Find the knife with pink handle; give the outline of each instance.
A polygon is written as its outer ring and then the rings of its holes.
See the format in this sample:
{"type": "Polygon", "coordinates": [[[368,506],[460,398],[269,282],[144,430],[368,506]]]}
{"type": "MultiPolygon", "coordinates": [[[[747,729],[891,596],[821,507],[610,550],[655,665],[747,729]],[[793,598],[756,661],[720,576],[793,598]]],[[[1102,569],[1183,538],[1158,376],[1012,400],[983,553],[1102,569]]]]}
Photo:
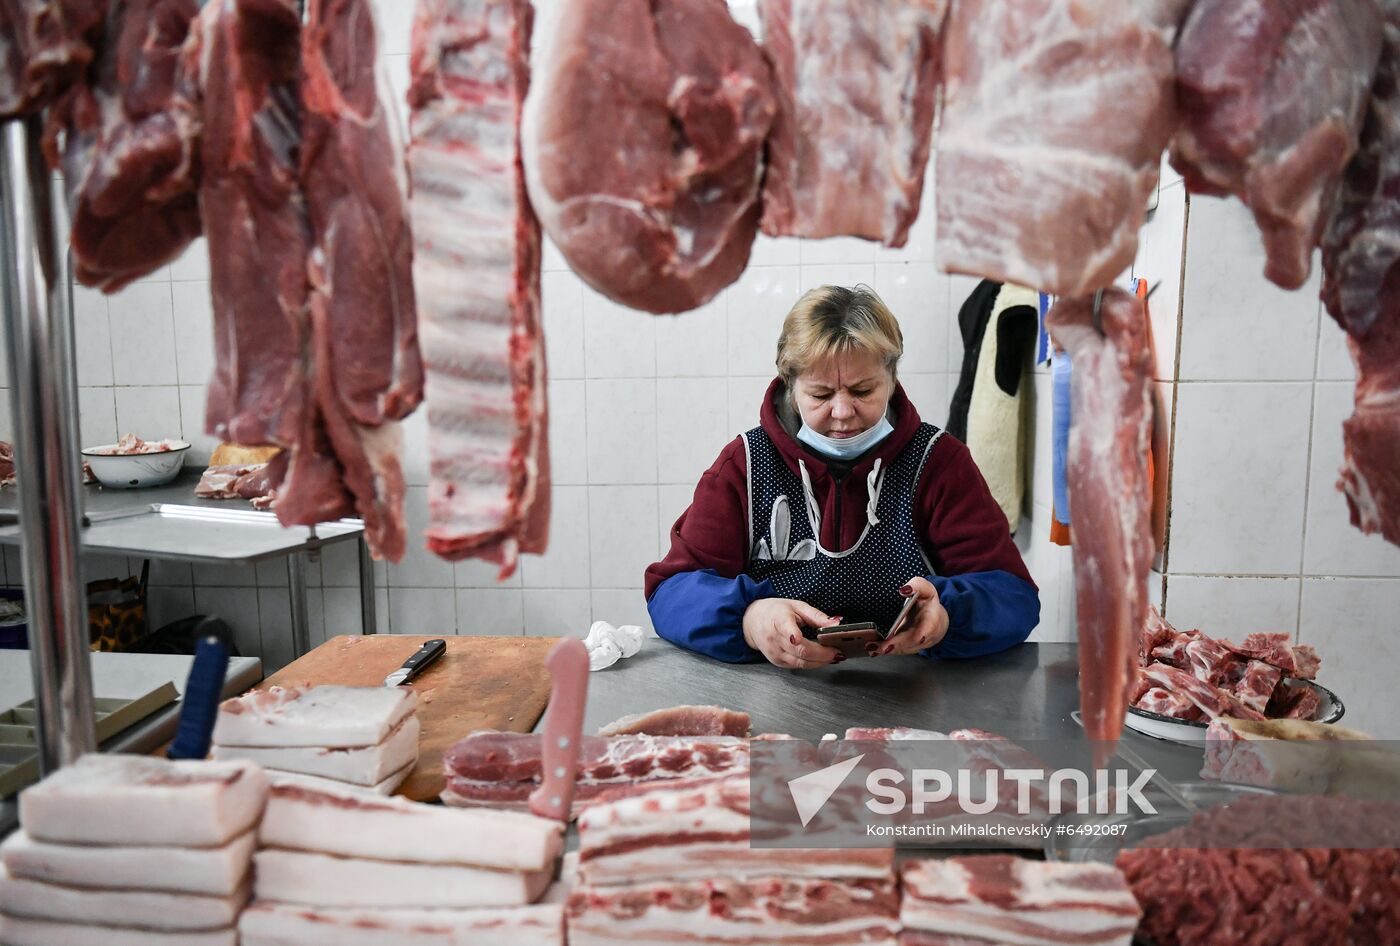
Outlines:
{"type": "Polygon", "coordinates": [[[567,822],[570,818],[578,764],[589,669],[588,653],[582,640],[564,639],[552,649],[545,663],[552,676],[552,689],[543,734],[542,756],[543,776],[541,785],[529,796],[529,810],[539,816],[567,822]]]}

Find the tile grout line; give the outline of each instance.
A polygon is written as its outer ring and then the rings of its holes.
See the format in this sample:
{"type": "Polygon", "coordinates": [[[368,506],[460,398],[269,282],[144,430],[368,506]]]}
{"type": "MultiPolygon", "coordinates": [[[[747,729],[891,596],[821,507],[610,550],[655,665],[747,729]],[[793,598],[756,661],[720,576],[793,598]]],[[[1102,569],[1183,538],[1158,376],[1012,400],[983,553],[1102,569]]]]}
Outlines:
{"type": "Polygon", "coordinates": [[[1322,304],[1319,300],[1317,322],[1315,334],[1314,368],[1308,430],[1308,443],[1305,459],[1302,520],[1301,524],[1296,621],[1295,626],[1295,643],[1301,643],[1303,596],[1307,556],[1307,526],[1310,507],[1311,475],[1311,468],[1314,440],[1316,433],[1316,419],[1319,391],[1317,378],[1320,358],[1322,319],[1322,304]]]}
{"type": "Polygon", "coordinates": [[[1170,568],[1170,551],[1173,511],[1175,449],[1177,444],[1177,418],[1180,401],[1179,395],[1182,342],[1184,331],[1184,317],[1191,203],[1189,193],[1183,192],[1183,208],[1176,322],[1176,330],[1171,383],[1172,404],[1170,412],[1166,470],[1167,482],[1165,496],[1162,559],[1161,604],[1161,615],[1167,617],[1170,568]]]}

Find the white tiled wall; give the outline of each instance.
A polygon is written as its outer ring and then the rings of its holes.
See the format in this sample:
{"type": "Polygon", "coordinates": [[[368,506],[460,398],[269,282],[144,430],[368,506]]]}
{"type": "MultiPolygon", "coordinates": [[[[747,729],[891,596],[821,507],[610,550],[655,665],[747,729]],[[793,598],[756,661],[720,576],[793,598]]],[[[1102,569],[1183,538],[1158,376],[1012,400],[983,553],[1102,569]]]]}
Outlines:
{"type": "Polygon", "coordinates": [[[1335,488],[1342,457],[1341,423],[1351,412],[1353,370],[1343,334],[1318,302],[1319,267],[1308,285],[1293,294],[1277,289],[1262,276],[1263,256],[1254,222],[1238,202],[1198,197],[1187,203],[1179,184],[1164,186],[1162,204],[1147,232],[1136,268],[1150,279],[1182,268],[1179,313],[1156,304],[1169,298],[1170,279],[1153,299],[1160,376],[1175,402],[1170,525],[1166,551],[1165,614],[1174,624],[1229,638],[1255,631],[1285,631],[1318,648],[1324,663],[1318,680],[1336,690],[1348,706],[1347,722],[1379,736],[1400,738],[1400,700],[1388,678],[1395,666],[1397,617],[1400,612],[1400,551],[1377,537],[1365,537],[1350,525],[1344,498],[1335,488]],[[1185,236],[1185,266],[1157,235],[1166,224],[1185,236]],[[1164,340],[1179,338],[1179,362],[1164,340]]]}

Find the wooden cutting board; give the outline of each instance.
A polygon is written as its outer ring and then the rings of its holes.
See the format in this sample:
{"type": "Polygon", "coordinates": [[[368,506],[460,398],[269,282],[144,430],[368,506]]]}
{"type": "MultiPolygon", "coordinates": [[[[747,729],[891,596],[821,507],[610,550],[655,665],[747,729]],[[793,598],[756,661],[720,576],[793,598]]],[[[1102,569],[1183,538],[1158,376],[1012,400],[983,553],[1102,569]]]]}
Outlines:
{"type": "MultiPolygon", "coordinates": [[[[448,637],[446,654],[408,685],[420,695],[417,712],[422,728],[418,764],[397,793],[418,801],[435,801],[444,787],[442,752],[469,733],[484,729],[529,733],[545,711],[550,693],[550,676],[543,662],[558,638],[520,637],[448,637]]],[[[376,687],[431,636],[373,635],[334,637],[260,683],[259,690],[275,685],[331,684],[376,687]]]]}

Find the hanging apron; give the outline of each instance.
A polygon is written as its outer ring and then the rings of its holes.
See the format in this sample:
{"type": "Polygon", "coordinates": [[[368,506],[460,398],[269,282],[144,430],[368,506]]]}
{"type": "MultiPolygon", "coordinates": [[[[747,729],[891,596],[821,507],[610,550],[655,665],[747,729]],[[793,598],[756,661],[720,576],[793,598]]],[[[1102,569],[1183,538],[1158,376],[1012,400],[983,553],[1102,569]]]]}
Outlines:
{"type": "Polygon", "coordinates": [[[832,552],[821,547],[821,511],[813,493],[805,462],[799,461],[801,478],[787,466],[767,433],[760,426],[744,434],[747,461],[749,526],[749,554],[745,573],[755,579],[771,581],[779,597],[803,600],[829,615],[842,617],[845,622],[874,621],[884,630],[891,626],[905,601],[896,590],[912,576],[934,574],[914,525],[914,510],[917,487],[928,456],[943,431],[925,422],[887,468],[878,459],[867,478],[866,526],[857,541],[848,551],[832,552]]]}

